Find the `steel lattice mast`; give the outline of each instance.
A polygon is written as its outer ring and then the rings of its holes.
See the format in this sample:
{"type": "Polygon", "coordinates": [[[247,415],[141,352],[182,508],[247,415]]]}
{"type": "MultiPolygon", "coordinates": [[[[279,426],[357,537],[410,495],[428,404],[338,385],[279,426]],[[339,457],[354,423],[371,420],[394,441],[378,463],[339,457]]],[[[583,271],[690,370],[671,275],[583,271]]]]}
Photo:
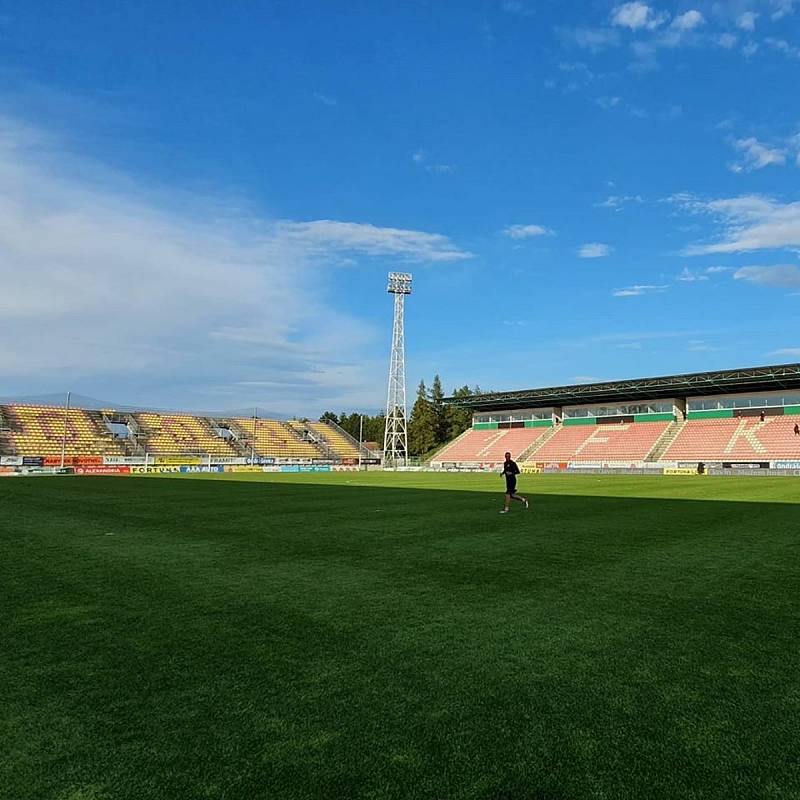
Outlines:
{"type": "Polygon", "coordinates": [[[411,294],[412,275],[404,273],[389,273],[388,292],[394,295],[394,314],[392,344],[390,360],[384,443],[384,465],[393,467],[407,464],[408,445],[405,372],[404,323],[404,297],[411,294]]]}

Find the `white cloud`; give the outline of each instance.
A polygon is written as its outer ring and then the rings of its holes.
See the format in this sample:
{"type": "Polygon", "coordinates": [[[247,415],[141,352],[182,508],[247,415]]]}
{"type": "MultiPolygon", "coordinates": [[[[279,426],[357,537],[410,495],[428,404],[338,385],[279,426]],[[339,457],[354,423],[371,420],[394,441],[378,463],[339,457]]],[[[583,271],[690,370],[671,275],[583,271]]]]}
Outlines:
{"type": "Polygon", "coordinates": [[[610,254],[612,249],[608,244],[600,243],[588,243],[581,246],[578,252],[580,258],[588,259],[606,257],[610,254]]]}
{"type": "Polygon", "coordinates": [[[790,347],[786,348],[780,348],[770,352],[769,355],[774,356],[786,356],[792,358],[800,358],[800,348],[794,347],[790,347]]]}
{"type": "Polygon", "coordinates": [[[472,254],[457,247],[445,236],[433,233],[376,226],[366,223],[345,222],[332,220],[317,220],[308,222],[284,221],[277,224],[276,233],[279,240],[299,245],[305,252],[315,255],[334,252],[357,253],[372,256],[393,256],[414,262],[450,262],[471,258],[472,254]]]}
{"type": "MultiPolygon", "coordinates": [[[[329,298],[336,293],[336,271],[347,267],[344,256],[385,255],[403,260],[452,261],[469,256],[443,235],[335,221],[275,222],[241,211],[240,204],[210,208],[187,196],[156,196],[152,190],[70,154],[39,131],[0,118],[0,338],[15,345],[0,349],[0,370],[6,388],[31,394],[65,388],[125,402],[220,410],[258,405],[279,412],[316,413],[327,407],[379,406],[382,399],[374,378],[383,372],[383,357],[369,355],[379,336],[372,326],[338,311],[329,298]],[[273,384],[268,393],[244,384],[267,380],[273,384]]],[[[383,269],[376,279],[376,293],[384,289],[383,269]]]]}
{"type": "Polygon", "coordinates": [[[796,1],[797,0],[771,0],[771,4],[774,9],[770,17],[774,20],[779,20],[793,13],[796,1]]]}
{"type": "Polygon", "coordinates": [[[684,267],[677,280],[683,282],[690,282],[707,281],[708,279],[707,275],[694,273],[688,267],[684,267]]]}
{"type": "Polygon", "coordinates": [[[743,163],[730,165],[733,171],[748,171],[757,170],[772,165],[783,165],[786,161],[786,151],[781,148],[767,146],[759,141],[754,137],[734,140],[732,145],[743,154],[744,159],[743,163]]]}
{"type": "Polygon", "coordinates": [[[596,204],[596,207],[607,208],[618,211],[625,205],[633,203],[640,204],[644,202],[641,195],[610,195],[604,200],[596,204]]]}
{"type": "Polygon", "coordinates": [[[759,44],[754,42],[749,42],[742,47],[742,53],[748,58],[754,55],[759,49],[759,44]]]}
{"type": "Polygon", "coordinates": [[[314,99],[318,102],[329,107],[334,107],[338,105],[338,101],[334,97],[318,92],[314,92],[313,95],[314,99]]]}
{"type": "Polygon", "coordinates": [[[568,42],[573,43],[579,47],[592,53],[596,53],[618,44],[620,40],[618,32],[615,30],[607,28],[577,28],[570,30],[561,30],[562,38],[568,42]]]}
{"type": "Polygon", "coordinates": [[[543,226],[532,224],[516,224],[508,226],[502,231],[503,235],[513,239],[524,239],[553,234],[553,231],[543,226]]]}
{"type": "Polygon", "coordinates": [[[666,291],[668,287],[667,285],[634,285],[626,288],[616,290],[612,293],[614,297],[627,297],[640,296],[648,294],[659,293],[666,291]]]}
{"type": "Polygon", "coordinates": [[[662,25],[669,18],[666,13],[655,12],[651,7],[644,3],[636,0],[632,2],[627,2],[614,8],[611,15],[611,25],[628,28],[634,31],[641,29],[653,30],[662,25]]]}
{"type": "Polygon", "coordinates": [[[710,352],[716,350],[716,348],[710,346],[703,340],[696,339],[688,341],[688,351],[693,352],[710,352]]]}
{"type": "Polygon", "coordinates": [[[427,172],[441,174],[449,174],[455,171],[454,165],[443,163],[426,163],[429,159],[429,153],[423,149],[419,149],[412,154],[412,161],[416,164],[422,165],[427,172]]]}
{"type": "Polygon", "coordinates": [[[621,100],[620,96],[613,96],[609,97],[601,97],[597,98],[596,103],[600,107],[607,110],[616,107],[620,104],[621,100]]]}
{"type": "Polygon", "coordinates": [[[770,287],[800,289],[800,268],[796,265],[780,265],[776,266],[747,266],[737,269],[733,276],[735,280],[742,280],[770,287]]]}
{"type": "Polygon", "coordinates": [[[746,11],[739,15],[736,20],[737,27],[742,30],[751,32],[755,30],[756,25],[756,21],[759,15],[758,13],[751,11],[746,11]]]}
{"type": "Polygon", "coordinates": [[[738,37],[732,33],[724,32],[718,36],[716,40],[720,47],[727,49],[732,49],[738,43],[738,37]]]}
{"type": "Polygon", "coordinates": [[[772,37],[767,37],[763,40],[769,47],[785,55],[790,58],[796,59],[800,59],[800,48],[787,42],[786,40],[772,37]]]}
{"type": "Polygon", "coordinates": [[[722,266],[712,266],[705,269],[706,274],[718,274],[731,271],[734,268],[722,266]]]}
{"type": "Polygon", "coordinates": [[[692,9],[676,17],[672,23],[672,27],[678,30],[685,31],[692,30],[705,23],[705,18],[698,10],[692,9]]]}
{"type": "Polygon", "coordinates": [[[715,253],[734,253],[773,249],[795,248],[800,247],[800,202],[783,204],[759,195],[749,195],[703,202],[686,195],[673,196],[672,201],[693,213],[708,214],[720,220],[725,228],[721,241],[707,244],[696,244],[685,249],[685,255],[703,255],[715,253]]]}

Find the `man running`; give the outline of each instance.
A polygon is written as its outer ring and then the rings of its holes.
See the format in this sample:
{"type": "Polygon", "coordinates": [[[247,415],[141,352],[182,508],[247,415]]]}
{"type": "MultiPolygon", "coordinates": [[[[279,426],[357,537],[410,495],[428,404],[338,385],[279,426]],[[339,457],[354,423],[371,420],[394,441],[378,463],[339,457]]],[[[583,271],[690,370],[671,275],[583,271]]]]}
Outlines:
{"type": "Polygon", "coordinates": [[[506,482],[505,507],[499,513],[504,514],[509,512],[511,500],[516,500],[522,502],[527,510],[529,504],[527,499],[516,494],[516,476],[520,474],[520,470],[516,462],[512,460],[510,452],[506,452],[503,468],[503,472],[506,482]]]}

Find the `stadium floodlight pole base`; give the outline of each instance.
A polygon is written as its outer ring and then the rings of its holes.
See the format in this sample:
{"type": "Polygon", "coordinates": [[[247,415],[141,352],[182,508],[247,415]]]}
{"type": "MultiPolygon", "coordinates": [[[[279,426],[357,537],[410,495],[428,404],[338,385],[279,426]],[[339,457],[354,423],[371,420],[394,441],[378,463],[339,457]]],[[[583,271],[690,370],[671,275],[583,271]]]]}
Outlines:
{"type": "Polygon", "coordinates": [[[405,371],[404,322],[404,302],[406,294],[410,296],[412,277],[409,273],[389,273],[388,293],[394,294],[394,307],[393,330],[387,397],[385,434],[384,439],[384,467],[394,468],[407,465],[408,446],[405,371]]]}

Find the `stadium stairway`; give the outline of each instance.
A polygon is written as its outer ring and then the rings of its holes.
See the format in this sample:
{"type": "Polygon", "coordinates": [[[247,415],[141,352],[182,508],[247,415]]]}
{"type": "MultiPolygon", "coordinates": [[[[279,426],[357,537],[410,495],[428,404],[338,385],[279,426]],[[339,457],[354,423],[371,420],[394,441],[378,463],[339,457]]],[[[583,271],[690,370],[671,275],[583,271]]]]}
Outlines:
{"type": "Polygon", "coordinates": [[[298,420],[290,420],[284,424],[299,438],[303,441],[313,445],[318,450],[319,454],[317,457],[335,459],[336,455],[334,450],[321,434],[315,430],[310,422],[298,420]]]}
{"type": "Polygon", "coordinates": [[[320,458],[325,455],[316,444],[305,437],[288,423],[283,421],[258,418],[254,422],[253,418],[238,417],[228,420],[231,430],[238,436],[238,440],[245,451],[245,456],[254,451],[257,456],[276,458],[295,458],[307,460],[320,458]]]}
{"type": "Polygon", "coordinates": [[[520,455],[519,460],[524,463],[526,462],[537,461],[534,457],[537,451],[541,448],[551,439],[555,436],[560,426],[558,425],[553,425],[552,427],[548,428],[545,434],[540,437],[535,441],[520,455]]]}
{"type": "Polygon", "coordinates": [[[551,429],[543,427],[530,428],[494,429],[487,430],[471,428],[444,448],[431,461],[437,463],[451,462],[456,463],[502,463],[505,451],[510,451],[515,459],[519,460],[520,454],[526,452],[551,429]]]}
{"type": "Polygon", "coordinates": [[[338,426],[325,422],[309,422],[308,425],[311,430],[320,437],[329,450],[333,453],[335,458],[340,459],[358,459],[359,455],[359,447],[358,442],[345,431],[338,426]]]}
{"type": "Polygon", "coordinates": [[[667,428],[644,459],[647,462],[655,462],[660,461],[664,453],[672,443],[686,424],[685,420],[679,421],[672,422],[667,428]]]}

